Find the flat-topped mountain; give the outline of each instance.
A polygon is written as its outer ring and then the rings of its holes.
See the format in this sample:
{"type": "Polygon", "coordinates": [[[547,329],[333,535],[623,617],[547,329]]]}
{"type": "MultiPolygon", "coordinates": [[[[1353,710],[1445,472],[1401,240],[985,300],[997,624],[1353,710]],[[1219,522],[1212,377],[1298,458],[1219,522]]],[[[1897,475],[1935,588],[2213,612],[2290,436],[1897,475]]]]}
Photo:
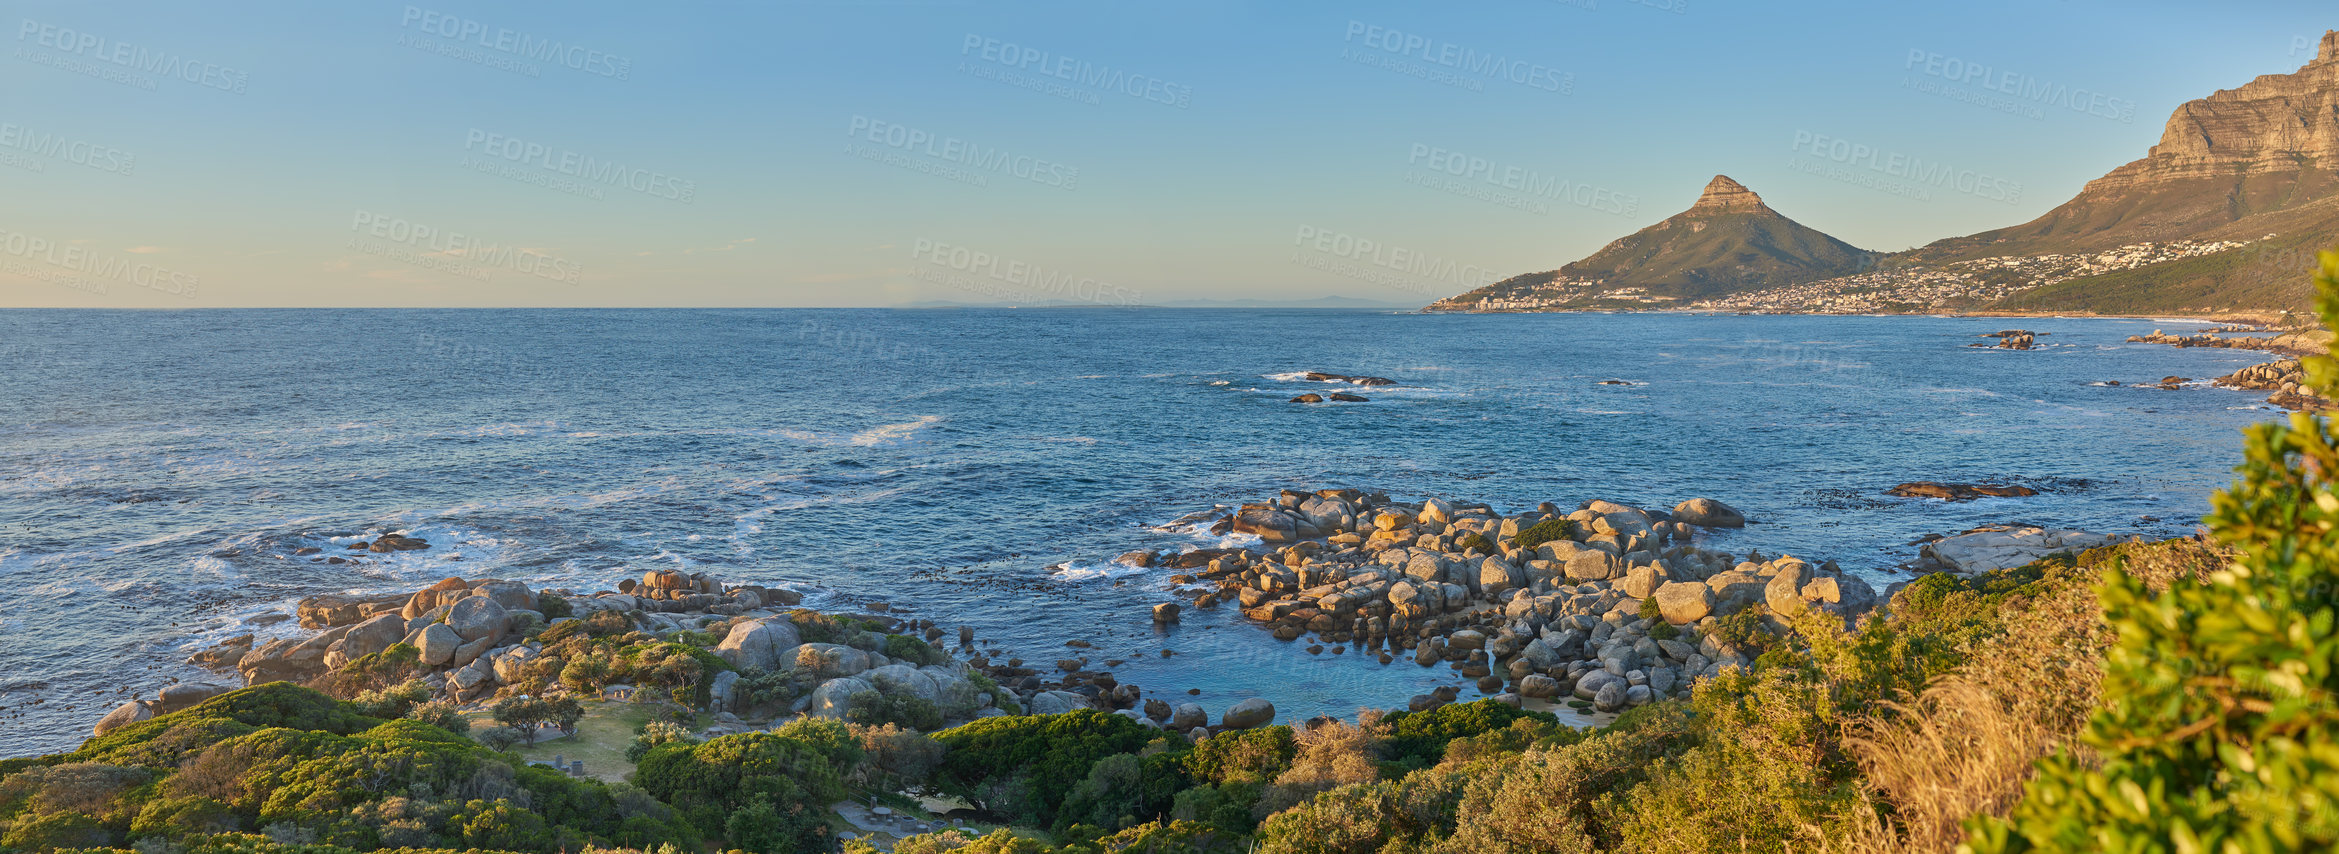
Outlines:
{"type": "Polygon", "coordinates": [[[1430,310],[1525,309],[1589,306],[1609,302],[1667,303],[1705,298],[1742,290],[1789,284],[1850,274],[1871,266],[1876,255],[1801,224],[1771,209],[1755,192],[1725,175],[1716,175],[1688,210],[1608,244],[1594,254],[1556,270],[1519,276],[1432,304],[1430,310]]]}

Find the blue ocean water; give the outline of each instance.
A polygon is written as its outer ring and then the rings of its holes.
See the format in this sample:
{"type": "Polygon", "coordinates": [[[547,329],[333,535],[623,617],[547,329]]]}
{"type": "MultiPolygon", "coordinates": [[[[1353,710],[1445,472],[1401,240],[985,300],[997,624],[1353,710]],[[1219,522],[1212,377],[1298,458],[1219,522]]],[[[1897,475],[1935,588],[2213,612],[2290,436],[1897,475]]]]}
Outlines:
{"type": "Polygon", "coordinates": [[[1741,508],[1758,524],[1714,536],[1721,547],[1833,559],[1889,584],[1919,536],[2008,521],[2168,536],[2190,531],[2239,458],[2238,427],[2274,416],[2256,394],[2200,386],[2171,390],[2101,385],[2215,376],[2266,358],[2252,353],[2122,343],[2128,334],[2199,326],[2179,321],[1637,315],[1420,315],[1358,311],[974,310],[0,311],[0,756],[68,749],[122,697],[202,674],[183,657],[317,591],[409,589],[450,574],[600,590],[653,566],[706,571],[728,580],[796,587],[829,609],[882,601],[1048,662],[1077,637],[1153,696],[1198,695],[1213,710],[1258,694],[1292,717],[1399,704],[1451,674],[1350,656],[1312,656],[1218,610],[1157,631],[1146,609],[1169,598],[1163,572],[1110,564],[1124,550],[1217,545],[1209,535],[1155,529],[1185,513],[1298,488],[1345,486],[1490,502],[1505,510],[1602,498],[1650,506],[1709,495],[1741,508]],[[2026,483],[2042,495],[1954,505],[1883,497],[1885,487],[1915,479],[2026,483]],[[293,554],[391,530],[426,538],[435,548],[333,566],[293,554]],[[1389,376],[1365,404],[1292,405],[1308,370],[1389,376]],[[2014,325],[2046,333],[2031,353],[1970,348],[1977,335],[2014,325]]]}

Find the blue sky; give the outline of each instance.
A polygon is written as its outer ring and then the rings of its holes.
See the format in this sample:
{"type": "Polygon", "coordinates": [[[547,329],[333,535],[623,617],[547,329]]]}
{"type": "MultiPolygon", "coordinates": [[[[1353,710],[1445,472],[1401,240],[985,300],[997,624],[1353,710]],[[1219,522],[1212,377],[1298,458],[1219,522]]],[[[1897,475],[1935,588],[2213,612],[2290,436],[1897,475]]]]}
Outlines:
{"type": "Polygon", "coordinates": [[[2149,147],[2180,102],[2301,65],[2336,16],[2307,3],[1764,3],[1687,0],[1105,3],[832,2],[208,4],[16,2],[0,74],[0,306],[830,306],[954,302],[1348,297],[1420,303],[1513,273],[1551,269],[1687,206],[1714,173],[1731,174],[1783,213],[1864,248],[1890,250],[2031,219],[2149,147]]]}

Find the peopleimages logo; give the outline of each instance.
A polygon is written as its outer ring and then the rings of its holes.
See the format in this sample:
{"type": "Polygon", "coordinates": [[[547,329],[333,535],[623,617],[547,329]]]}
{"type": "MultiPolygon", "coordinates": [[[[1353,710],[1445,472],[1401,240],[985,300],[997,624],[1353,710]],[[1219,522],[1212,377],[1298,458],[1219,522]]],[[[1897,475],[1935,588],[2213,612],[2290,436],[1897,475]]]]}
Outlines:
{"type": "Polygon", "coordinates": [[[78,275],[62,279],[33,274],[35,278],[101,294],[107,292],[104,283],[118,281],[190,299],[197,297],[200,285],[198,276],[116,254],[94,252],[82,246],[19,232],[0,230],[0,253],[37,262],[78,275]],[[79,276],[88,276],[91,281],[80,280],[79,276]]]}
{"type": "Polygon", "coordinates": [[[0,123],[0,149],[28,152],[105,172],[126,175],[132,174],[136,165],[135,155],[112,147],[77,139],[70,139],[59,133],[47,133],[10,123],[0,123]]]}
{"type": "Polygon", "coordinates": [[[629,79],[631,59],[577,45],[573,45],[506,28],[491,28],[483,22],[409,5],[405,7],[401,27],[529,60],[562,66],[582,72],[620,80],[629,79]]]}
{"type": "Polygon", "coordinates": [[[526,275],[572,284],[580,282],[582,269],[574,262],[532,250],[489,242],[461,232],[456,232],[359,209],[353,213],[352,232],[390,244],[386,246],[351,242],[350,248],[470,278],[489,280],[491,268],[502,268],[526,275]]]}
{"type": "Polygon", "coordinates": [[[1536,89],[1564,94],[1572,94],[1572,75],[1541,64],[1480,51],[1453,43],[1354,20],[1350,20],[1343,41],[1379,51],[1392,57],[1424,62],[1485,79],[1499,79],[1536,89]]]}
{"type": "Polygon", "coordinates": [[[143,73],[178,79],[208,87],[238,94],[245,94],[249,73],[208,62],[149,50],[144,47],[109,39],[95,34],[44,23],[27,18],[20,25],[19,40],[56,50],[76,58],[106,63],[143,73]]]}
{"type": "Polygon", "coordinates": [[[524,165],[528,165],[592,183],[627,189],[653,196],[686,203],[693,202],[696,182],[676,178],[654,170],[633,168],[566,149],[473,128],[465,136],[464,150],[524,165]]]}
{"type": "Polygon", "coordinates": [[[1460,183],[1451,187],[1414,178],[1413,182],[1542,213],[1548,207],[1531,204],[1538,200],[1556,201],[1606,213],[1627,216],[1637,213],[1638,198],[1513,165],[1499,164],[1488,159],[1421,143],[1411,145],[1407,163],[1435,174],[1460,179],[1460,183]],[[1472,185],[1482,185],[1487,190],[1509,191],[1517,196],[1506,196],[1500,193],[1478,194],[1472,185]]]}
{"type": "Polygon", "coordinates": [[[1912,49],[1908,52],[1905,69],[1943,80],[2009,96],[2022,101],[2060,107],[2071,111],[2122,122],[2130,122],[2137,106],[2136,102],[2081,88],[2072,88],[2028,75],[1921,49],[1912,49]]]}
{"type": "MultiPolygon", "coordinates": [[[[968,33],[962,45],[962,54],[1009,69],[1064,81],[1081,86],[1113,92],[1182,109],[1190,105],[1191,90],[1189,86],[978,34],[968,33]]],[[[1006,82],[1022,84],[1012,79],[1002,79],[1006,82]]]]}
{"type": "Polygon", "coordinates": [[[1872,146],[1799,129],[1794,136],[1791,150],[1837,164],[1899,179],[1922,187],[1945,188],[1987,200],[2012,204],[2020,202],[2022,183],[1896,152],[1886,152],[1872,146]]]}
{"type": "MultiPolygon", "coordinates": [[[[874,143],[901,153],[917,155],[972,170],[968,177],[981,178],[980,172],[1001,173],[1042,185],[1067,190],[1077,189],[1080,176],[1078,167],[986,146],[953,136],[940,135],[918,128],[854,114],[848,123],[848,135],[858,140],[874,143]]],[[[849,146],[847,152],[866,157],[873,152],[849,146]]]]}

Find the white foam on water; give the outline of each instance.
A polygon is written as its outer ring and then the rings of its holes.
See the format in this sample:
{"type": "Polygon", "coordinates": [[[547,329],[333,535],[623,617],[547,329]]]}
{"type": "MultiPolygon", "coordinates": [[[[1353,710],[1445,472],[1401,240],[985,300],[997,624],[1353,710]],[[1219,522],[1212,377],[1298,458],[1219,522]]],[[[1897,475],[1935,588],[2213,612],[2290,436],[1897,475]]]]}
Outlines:
{"type": "Polygon", "coordinates": [[[1058,580],[1074,583],[1121,578],[1145,574],[1148,570],[1115,561],[1096,563],[1069,561],[1053,571],[1052,576],[1058,580]]]}
{"type": "Polygon", "coordinates": [[[879,426],[848,434],[844,433],[785,429],[774,431],[776,435],[816,445],[831,446],[875,447],[899,445],[909,441],[925,428],[941,422],[943,418],[938,415],[926,415],[913,421],[879,426]]]}

